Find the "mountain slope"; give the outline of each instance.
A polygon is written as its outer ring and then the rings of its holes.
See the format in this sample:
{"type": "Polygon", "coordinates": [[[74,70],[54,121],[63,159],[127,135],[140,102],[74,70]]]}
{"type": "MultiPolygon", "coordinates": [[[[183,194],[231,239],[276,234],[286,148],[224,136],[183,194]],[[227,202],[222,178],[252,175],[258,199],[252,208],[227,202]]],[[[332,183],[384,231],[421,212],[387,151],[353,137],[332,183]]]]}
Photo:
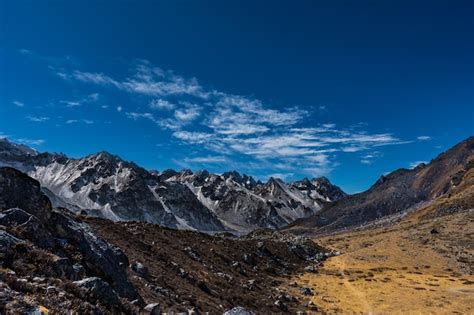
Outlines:
{"type": "Polygon", "coordinates": [[[241,175],[237,172],[229,172],[218,175],[203,171],[194,174],[188,170],[168,176],[165,181],[184,183],[194,192],[199,201],[214,212],[229,228],[241,231],[248,231],[258,228],[278,228],[284,226],[298,218],[307,217],[315,213],[325,205],[346,195],[339,188],[333,185],[325,178],[314,179],[310,182],[307,178],[301,182],[311,183],[305,186],[298,182],[287,184],[278,179],[270,178],[267,183],[261,183],[246,175],[241,175]]]}
{"type": "Polygon", "coordinates": [[[47,153],[40,153],[21,145],[13,144],[2,138],[0,142],[0,165],[10,166],[25,172],[40,182],[44,191],[56,206],[65,207],[77,212],[84,210],[87,214],[119,221],[139,220],[180,229],[190,229],[213,232],[227,229],[246,232],[259,228],[280,228],[298,218],[311,216],[329,202],[337,200],[345,195],[338,187],[334,186],[325,178],[309,180],[289,184],[273,179],[266,183],[255,181],[252,177],[234,172],[230,172],[218,175],[203,171],[194,174],[187,170],[180,172],[169,170],[160,173],[155,171],[150,172],[133,163],[127,162],[107,152],[101,152],[78,159],[69,158],[63,154],[47,153]]]}
{"type": "Polygon", "coordinates": [[[380,178],[370,189],[362,193],[348,196],[329,206],[310,218],[296,221],[286,229],[301,233],[325,233],[342,229],[352,228],[388,216],[402,213],[408,210],[417,208],[423,203],[430,202],[444,195],[448,195],[454,191],[463,177],[474,167],[474,137],[470,137],[434,159],[427,165],[421,164],[412,170],[400,169],[380,178]]]}
{"type": "Polygon", "coordinates": [[[316,266],[334,254],[306,238],[283,234],[276,231],[258,231],[239,238],[225,233],[213,236],[193,231],[181,231],[143,222],[118,222],[86,216],[74,215],[66,209],[54,209],[48,199],[41,191],[39,182],[13,168],[0,166],[0,313],[13,314],[152,314],[168,312],[186,313],[190,310],[200,314],[206,313],[219,314],[238,306],[260,313],[266,314],[304,309],[301,301],[287,294],[287,290],[280,287],[292,274],[302,272],[306,266],[316,266]]]}

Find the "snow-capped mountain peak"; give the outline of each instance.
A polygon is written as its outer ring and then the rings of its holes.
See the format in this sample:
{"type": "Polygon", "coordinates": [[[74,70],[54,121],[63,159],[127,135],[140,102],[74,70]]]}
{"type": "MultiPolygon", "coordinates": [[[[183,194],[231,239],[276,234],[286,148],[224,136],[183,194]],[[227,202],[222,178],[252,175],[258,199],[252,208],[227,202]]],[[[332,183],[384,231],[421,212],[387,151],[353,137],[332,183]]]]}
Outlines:
{"type": "Polygon", "coordinates": [[[114,220],[140,220],[176,228],[206,231],[220,231],[225,230],[248,231],[261,227],[279,228],[299,218],[310,216],[318,211],[327,203],[338,199],[345,195],[338,187],[332,185],[326,178],[306,179],[292,183],[286,183],[279,179],[271,178],[265,183],[256,180],[250,176],[234,171],[216,174],[204,170],[193,173],[190,169],[178,172],[173,170],[155,171],[148,171],[131,162],[125,161],[113,154],[103,151],[78,159],[69,158],[63,154],[39,153],[27,147],[11,143],[7,140],[0,140],[0,164],[17,168],[38,180],[56,205],[69,207],[74,211],[84,211],[89,214],[108,218],[114,220]]]}

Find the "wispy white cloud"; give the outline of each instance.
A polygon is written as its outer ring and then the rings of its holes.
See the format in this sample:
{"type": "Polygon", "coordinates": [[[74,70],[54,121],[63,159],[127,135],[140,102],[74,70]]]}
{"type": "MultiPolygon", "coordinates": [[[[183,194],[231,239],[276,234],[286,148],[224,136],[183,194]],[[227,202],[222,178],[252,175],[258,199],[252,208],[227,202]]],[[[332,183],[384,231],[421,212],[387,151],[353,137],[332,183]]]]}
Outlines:
{"type": "Polygon", "coordinates": [[[99,94],[97,93],[93,93],[88,95],[87,96],[77,100],[64,100],[58,101],[63,104],[64,104],[68,107],[74,107],[81,106],[87,103],[96,102],[99,98],[99,94]]]}
{"type": "Polygon", "coordinates": [[[70,120],[66,120],[65,123],[68,124],[82,123],[87,124],[89,125],[94,124],[94,120],[86,119],[68,119],[70,120]]]}
{"type": "Polygon", "coordinates": [[[61,78],[70,80],[74,79],[82,82],[91,83],[99,85],[109,85],[114,86],[119,88],[121,87],[121,83],[102,73],[94,73],[88,72],[74,71],[71,75],[61,72],[56,72],[61,78]]]}
{"type": "MultiPolygon", "coordinates": [[[[147,120],[155,124],[160,128],[170,131],[173,138],[181,144],[194,145],[199,149],[204,149],[219,156],[214,162],[235,163],[234,157],[245,156],[247,161],[255,167],[275,169],[279,174],[289,174],[303,172],[309,175],[326,175],[338,165],[337,154],[352,154],[364,164],[370,164],[378,157],[374,153],[378,147],[411,143],[390,133],[368,132],[366,123],[359,123],[345,128],[330,122],[316,123],[309,127],[304,127],[312,113],[295,105],[277,109],[254,97],[231,94],[203,87],[196,78],[187,78],[155,66],[145,60],[138,60],[135,65],[131,74],[121,78],[115,78],[99,72],[90,72],[74,71],[70,73],[62,71],[57,73],[61,78],[112,88],[132,94],[138,99],[148,101],[148,109],[143,109],[142,104],[123,114],[133,120],[147,120]]],[[[213,155],[203,157],[188,157],[184,162],[188,165],[194,163],[211,163],[213,155]]],[[[323,111],[327,109],[325,105],[321,105],[318,110],[323,111]]],[[[118,106],[117,111],[122,113],[122,107],[118,106]]]]}
{"type": "Polygon", "coordinates": [[[179,109],[174,112],[174,117],[178,120],[182,122],[189,122],[193,120],[194,120],[200,116],[200,110],[201,110],[200,106],[193,104],[187,103],[183,108],[179,109]]]}
{"type": "Polygon", "coordinates": [[[176,138],[184,141],[191,144],[199,144],[210,140],[214,138],[214,135],[209,133],[199,132],[179,131],[177,131],[172,134],[176,138]]]}
{"type": "Polygon", "coordinates": [[[44,122],[50,120],[50,118],[49,117],[39,116],[27,116],[26,119],[30,120],[28,121],[37,122],[44,122]]]}
{"type": "Polygon", "coordinates": [[[175,109],[176,105],[172,103],[167,100],[163,99],[153,99],[150,103],[150,108],[155,109],[160,109],[171,110],[175,109]]]}
{"type": "Polygon", "coordinates": [[[146,113],[130,112],[126,112],[126,116],[131,119],[136,120],[143,118],[144,118],[156,123],[157,121],[153,115],[152,113],[146,113]]]}
{"type": "Polygon", "coordinates": [[[45,140],[43,139],[35,139],[19,138],[15,138],[17,139],[13,139],[13,141],[18,143],[27,145],[32,146],[37,146],[41,145],[45,143],[45,140]]]}
{"type": "Polygon", "coordinates": [[[418,135],[417,140],[423,141],[427,141],[432,139],[432,137],[430,136],[419,136],[418,135]]]}
{"type": "Polygon", "coordinates": [[[18,107],[24,107],[25,105],[24,103],[20,101],[15,100],[11,102],[13,103],[13,104],[18,107]]]}
{"type": "Polygon", "coordinates": [[[376,159],[377,159],[384,155],[379,151],[373,151],[372,153],[366,154],[362,156],[360,162],[363,164],[370,165],[374,163],[376,159]]]}
{"type": "Polygon", "coordinates": [[[60,71],[55,72],[60,77],[67,80],[74,80],[104,86],[109,86],[129,92],[151,96],[188,95],[203,99],[208,98],[208,93],[204,91],[201,86],[195,78],[187,79],[181,76],[177,75],[170,71],[165,71],[157,67],[152,66],[148,61],[140,60],[136,66],[134,75],[121,80],[117,80],[109,76],[102,73],[92,72],[74,71],[70,74],[60,71]]]}
{"type": "Polygon", "coordinates": [[[187,163],[194,163],[205,164],[222,163],[227,161],[227,159],[223,156],[206,156],[204,157],[200,157],[186,158],[183,160],[187,163]]]}

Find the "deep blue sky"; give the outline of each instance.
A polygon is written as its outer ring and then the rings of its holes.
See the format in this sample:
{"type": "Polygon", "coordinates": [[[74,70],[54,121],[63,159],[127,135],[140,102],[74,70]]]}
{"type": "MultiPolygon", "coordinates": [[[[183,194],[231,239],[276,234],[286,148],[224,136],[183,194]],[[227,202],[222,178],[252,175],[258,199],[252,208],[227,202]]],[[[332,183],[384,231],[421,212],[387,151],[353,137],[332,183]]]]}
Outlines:
{"type": "Polygon", "coordinates": [[[194,170],[205,168],[217,172],[236,169],[262,179],[275,174],[288,180],[324,175],[350,193],[367,189],[381,174],[431,158],[474,133],[474,1],[122,1],[5,1],[0,1],[0,136],[31,145],[41,151],[61,151],[76,158],[100,150],[107,150],[148,168],[158,169],[190,167],[194,170]]]}

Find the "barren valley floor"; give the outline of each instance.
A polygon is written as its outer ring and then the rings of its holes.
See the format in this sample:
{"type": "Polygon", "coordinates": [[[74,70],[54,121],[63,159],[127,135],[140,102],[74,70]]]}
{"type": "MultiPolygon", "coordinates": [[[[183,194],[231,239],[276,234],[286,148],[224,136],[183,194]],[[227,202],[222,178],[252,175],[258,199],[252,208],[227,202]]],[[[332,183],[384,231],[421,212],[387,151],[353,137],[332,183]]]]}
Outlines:
{"type": "MultiPolygon", "coordinates": [[[[306,273],[293,279],[301,287],[310,287],[314,295],[309,297],[321,311],[330,313],[401,314],[474,314],[473,242],[474,238],[474,211],[469,211],[427,220],[420,219],[424,212],[409,215],[401,224],[395,226],[362,231],[351,232],[318,238],[317,243],[342,252],[340,256],[330,258],[316,273],[306,273]]],[[[295,295],[300,293],[293,289],[295,295]]]]}

